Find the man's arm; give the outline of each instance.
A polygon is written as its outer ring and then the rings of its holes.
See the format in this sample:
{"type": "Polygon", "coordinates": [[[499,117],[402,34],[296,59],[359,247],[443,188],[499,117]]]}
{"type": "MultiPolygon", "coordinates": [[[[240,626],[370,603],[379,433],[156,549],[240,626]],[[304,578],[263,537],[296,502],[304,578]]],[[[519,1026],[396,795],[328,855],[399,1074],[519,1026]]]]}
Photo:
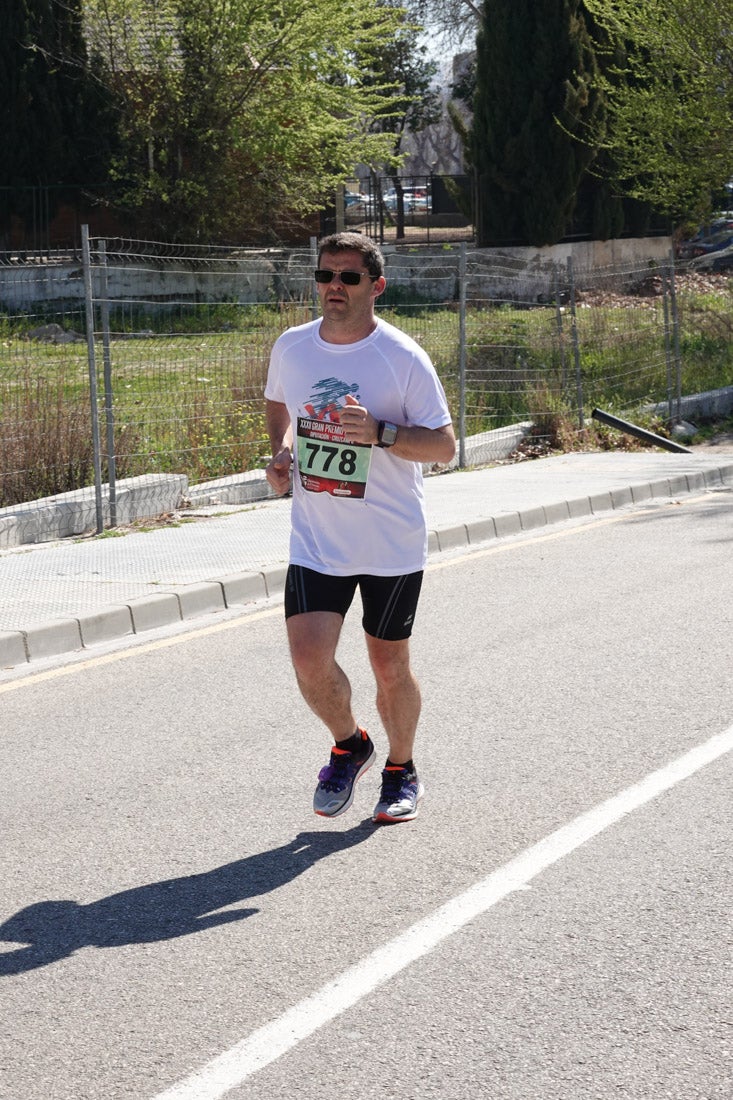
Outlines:
{"type": "Polygon", "coordinates": [[[290,489],[290,472],[292,464],[292,428],[287,407],[284,403],[268,400],[266,402],[266,424],[271,446],[272,457],[266,468],[266,477],[273,490],[280,495],[285,495],[290,489]]]}
{"type": "MultiPolygon", "coordinates": [[[[446,465],[452,461],[456,450],[456,441],[452,426],[448,425],[434,429],[418,426],[398,425],[396,441],[389,449],[392,454],[405,460],[423,463],[435,463],[446,465]]],[[[378,422],[366,408],[358,404],[351,395],[347,395],[346,404],[340,411],[340,421],[350,441],[375,445],[378,443],[378,422]]]]}
{"type": "Polygon", "coordinates": [[[432,429],[416,426],[399,426],[395,443],[390,449],[391,453],[406,460],[424,463],[435,463],[448,466],[456,454],[456,442],[452,424],[443,427],[432,429]]]}

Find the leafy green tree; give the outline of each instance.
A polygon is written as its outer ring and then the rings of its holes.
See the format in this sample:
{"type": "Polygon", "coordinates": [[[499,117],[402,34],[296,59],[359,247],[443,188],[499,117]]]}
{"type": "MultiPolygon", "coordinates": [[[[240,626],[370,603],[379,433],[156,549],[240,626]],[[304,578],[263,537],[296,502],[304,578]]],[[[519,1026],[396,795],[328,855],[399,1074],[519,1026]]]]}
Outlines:
{"type": "Polygon", "coordinates": [[[601,138],[612,162],[615,184],[626,194],[653,205],[676,220],[695,219],[709,211],[712,197],[733,174],[733,0],[588,0],[586,5],[603,31],[607,43],[600,85],[608,106],[608,119],[601,138]]]}
{"type": "Polygon", "coordinates": [[[399,12],[366,0],[348,0],[338,5],[319,0],[161,0],[85,0],[91,36],[104,61],[105,79],[119,99],[125,155],[119,159],[117,174],[128,182],[127,200],[150,232],[181,240],[241,240],[244,234],[274,235],[286,216],[305,216],[318,209],[337,184],[352,173],[355,164],[383,159],[392,149],[391,135],[369,131],[368,119],[385,104],[380,91],[365,84],[358,60],[365,50],[389,42],[400,26],[399,12]]]}
{"type": "Polygon", "coordinates": [[[530,0],[485,0],[477,46],[476,88],[468,151],[475,171],[477,196],[476,225],[479,246],[514,240],[540,246],[555,243],[565,234],[574,210],[578,186],[594,157],[596,148],[583,139],[592,126],[602,126],[604,107],[598,84],[598,68],[583,4],[576,0],[548,0],[540,5],[530,0]]]}

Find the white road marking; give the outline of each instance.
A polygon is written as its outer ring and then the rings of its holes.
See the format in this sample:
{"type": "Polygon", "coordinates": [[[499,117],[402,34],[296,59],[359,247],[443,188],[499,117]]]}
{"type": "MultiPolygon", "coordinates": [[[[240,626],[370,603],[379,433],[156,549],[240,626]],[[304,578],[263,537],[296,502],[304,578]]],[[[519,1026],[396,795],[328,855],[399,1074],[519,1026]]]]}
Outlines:
{"type": "Polygon", "coordinates": [[[260,1028],[183,1080],[157,1096],[153,1100],[216,1100],[349,1009],[388,980],[516,890],[524,890],[533,878],[614,824],[733,749],[733,726],[561,827],[393,939],[290,1008],[283,1015],[260,1028]]]}

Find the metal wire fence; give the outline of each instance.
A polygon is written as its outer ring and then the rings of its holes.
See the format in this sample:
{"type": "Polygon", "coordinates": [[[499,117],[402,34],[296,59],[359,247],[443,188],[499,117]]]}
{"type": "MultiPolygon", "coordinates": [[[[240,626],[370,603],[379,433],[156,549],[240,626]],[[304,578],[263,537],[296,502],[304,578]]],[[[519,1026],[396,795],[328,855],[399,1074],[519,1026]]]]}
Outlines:
{"type": "MultiPolygon", "coordinates": [[[[285,328],[317,315],[312,277],[315,245],[299,250],[260,250],[177,247],[148,242],[85,238],[82,260],[60,256],[55,264],[0,263],[0,539],[20,542],[83,530],[93,498],[97,529],[146,510],[131,511],[134,493],[160,505],[159,486],[171,477],[177,494],[226,478],[258,477],[269,449],[265,431],[263,392],[271,344],[285,328]],[[24,525],[24,513],[63,493],[85,501],[86,518],[69,520],[65,527],[24,525]]],[[[674,420],[681,395],[728,385],[733,381],[732,288],[727,275],[705,276],[664,264],[581,270],[568,263],[531,269],[455,244],[432,248],[404,246],[386,250],[388,287],[379,305],[381,314],[416,338],[431,355],[445,387],[459,435],[461,464],[483,463],[502,458],[531,424],[533,446],[547,442],[572,447],[582,444],[594,406],[627,416],[660,405],[662,418],[674,420]]]]}

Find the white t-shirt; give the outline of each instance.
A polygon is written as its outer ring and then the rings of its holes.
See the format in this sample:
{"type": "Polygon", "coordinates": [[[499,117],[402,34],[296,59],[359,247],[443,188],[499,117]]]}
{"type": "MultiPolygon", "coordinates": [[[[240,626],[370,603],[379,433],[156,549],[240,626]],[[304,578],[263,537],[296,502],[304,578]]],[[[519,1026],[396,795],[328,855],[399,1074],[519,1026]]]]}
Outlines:
{"type": "Polygon", "coordinates": [[[421,464],[396,457],[389,449],[346,443],[339,422],[339,411],[349,393],[377,419],[435,429],[452,423],[443,388],[428,355],[417,343],[400,330],[379,318],[373,332],[364,340],[350,344],[333,344],[320,339],[320,319],[287,330],[273,345],[265,394],[267,399],[286,404],[293,428],[293,493],[290,562],[339,577],[364,573],[382,576],[399,575],[423,569],[428,556],[421,464]]]}

